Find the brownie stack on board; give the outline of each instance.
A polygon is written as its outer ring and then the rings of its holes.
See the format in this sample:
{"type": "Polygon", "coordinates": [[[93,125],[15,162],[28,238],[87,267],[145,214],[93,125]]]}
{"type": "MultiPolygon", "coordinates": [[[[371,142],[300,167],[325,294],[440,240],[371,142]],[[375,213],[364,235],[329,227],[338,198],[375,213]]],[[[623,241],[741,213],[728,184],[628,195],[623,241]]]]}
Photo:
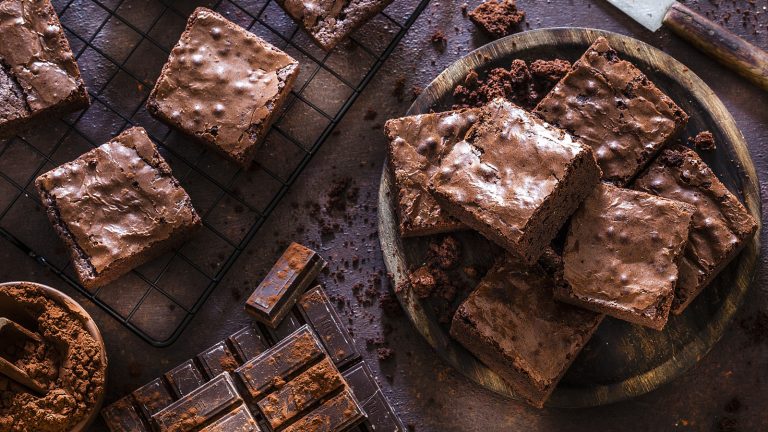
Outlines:
{"type": "Polygon", "coordinates": [[[474,108],[405,117],[388,121],[384,128],[390,141],[389,162],[396,188],[400,235],[407,238],[472,228],[506,250],[454,314],[449,334],[507,382],[518,395],[532,405],[542,407],[556,385],[606,315],[662,331],[671,312],[680,313],[754,235],[758,225],[737,198],[725,187],[693,150],[669,143],[686,125],[689,116],[632,64],[621,59],[604,38],[599,38],[530,113],[502,98],[474,108]],[[564,239],[554,238],[562,230],[564,239]]]}
{"type": "Polygon", "coordinates": [[[246,327],[102,410],[102,416],[112,432],[137,431],[278,432],[405,432],[405,428],[382,392],[371,370],[362,359],[350,335],[324,291],[319,285],[306,290],[326,263],[317,253],[293,242],[246,302],[246,311],[262,323],[246,327]]]}

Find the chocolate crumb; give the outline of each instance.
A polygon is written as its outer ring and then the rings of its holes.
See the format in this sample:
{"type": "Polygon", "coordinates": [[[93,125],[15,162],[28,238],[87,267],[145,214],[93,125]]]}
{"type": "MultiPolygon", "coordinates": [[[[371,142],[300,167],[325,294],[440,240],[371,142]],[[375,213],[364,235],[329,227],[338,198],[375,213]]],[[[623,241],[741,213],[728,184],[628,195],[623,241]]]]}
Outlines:
{"type": "Polygon", "coordinates": [[[511,34],[519,30],[520,23],[524,20],[525,16],[524,11],[518,9],[515,0],[488,0],[477,7],[469,13],[470,20],[491,37],[498,39],[511,34]]]}
{"type": "Polygon", "coordinates": [[[438,30],[431,36],[430,41],[433,46],[440,52],[444,52],[447,47],[447,38],[442,30],[438,30]]]}
{"type": "Polygon", "coordinates": [[[696,148],[700,150],[707,151],[712,151],[716,149],[716,145],[714,137],[711,131],[703,131],[698,133],[695,137],[691,138],[689,136],[688,142],[696,148]]]}
{"type": "Polygon", "coordinates": [[[377,349],[377,355],[379,360],[382,361],[387,361],[391,359],[394,355],[394,351],[390,348],[386,347],[382,347],[377,349]]]}

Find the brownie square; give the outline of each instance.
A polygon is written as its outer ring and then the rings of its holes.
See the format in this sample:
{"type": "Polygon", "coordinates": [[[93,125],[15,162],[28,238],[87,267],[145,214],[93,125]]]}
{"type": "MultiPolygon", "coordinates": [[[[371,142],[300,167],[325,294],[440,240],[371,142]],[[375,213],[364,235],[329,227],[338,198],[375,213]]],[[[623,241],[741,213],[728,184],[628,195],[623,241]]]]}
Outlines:
{"type": "Polygon", "coordinates": [[[159,153],[143,128],[135,127],[125,131],[109,142],[90,151],[73,161],[60,166],[38,177],[35,183],[54,229],[68,247],[78,279],[87,288],[95,288],[106,284],[182,242],[201,222],[187,194],[172,175],[171,169],[159,153]]]}
{"type": "Polygon", "coordinates": [[[150,113],[182,132],[209,146],[243,167],[248,167],[254,157],[258,145],[264,138],[291,89],[299,70],[299,63],[288,55],[209,9],[200,7],[196,9],[189,19],[185,31],[171,53],[148,99],[147,106],[150,113]]]}
{"type": "Polygon", "coordinates": [[[688,119],[687,114],[653,84],[640,70],[630,63],[620,59],[605,38],[600,37],[572,67],[569,72],[537,106],[534,111],[547,121],[560,127],[579,137],[593,148],[605,180],[619,186],[624,186],[656,155],[666,142],[684,127],[688,119]]]}
{"type": "Polygon", "coordinates": [[[7,0],[0,3],[0,77],[0,138],[11,136],[21,130],[33,120],[49,118],[89,106],[89,98],[75,59],[56,13],[49,0],[7,0]]]}
{"type": "Polygon", "coordinates": [[[687,242],[695,207],[685,203],[607,184],[600,184],[583,203],[571,219],[563,255],[565,283],[555,288],[555,297],[560,300],[617,318],[658,330],[662,330],[668,319],[678,275],[678,260],[687,242]]]}
{"type": "Polygon", "coordinates": [[[430,178],[429,190],[446,210],[464,223],[519,257],[527,264],[533,264],[567,219],[599,181],[601,174],[590,147],[573,138],[565,132],[542,121],[528,112],[499,97],[479,110],[478,120],[462,142],[457,143],[441,158],[439,170],[430,178]]]}
{"type": "Polygon", "coordinates": [[[508,255],[493,267],[459,308],[453,318],[450,334],[510,385],[515,392],[533,406],[542,407],[566,371],[603,319],[603,315],[554,301],[552,292],[557,283],[540,266],[526,267],[508,255]]]}
{"type": "Polygon", "coordinates": [[[440,156],[450,150],[455,143],[462,140],[470,127],[477,119],[479,110],[474,109],[461,110],[418,115],[388,120],[385,125],[385,131],[389,140],[388,159],[398,193],[397,197],[400,234],[404,237],[422,236],[448,232],[466,228],[464,224],[448,214],[426,190],[429,178],[438,170],[440,156]]]}
{"type": "Polygon", "coordinates": [[[739,201],[720,181],[695,151],[680,145],[676,145],[663,150],[654,162],[634,181],[633,188],[656,195],[688,203],[696,207],[688,243],[679,262],[679,277],[672,306],[672,313],[680,314],[690,303],[741,250],[753,236],[759,226],[755,220],[739,201]]]}
{"type": "Polygon", "coordinates": [[[355,30],[390,4],[393,0],[321,0],[317,1],[295,0],[275,0],[310,36],[324,50],[329,51],[355,30]]]}

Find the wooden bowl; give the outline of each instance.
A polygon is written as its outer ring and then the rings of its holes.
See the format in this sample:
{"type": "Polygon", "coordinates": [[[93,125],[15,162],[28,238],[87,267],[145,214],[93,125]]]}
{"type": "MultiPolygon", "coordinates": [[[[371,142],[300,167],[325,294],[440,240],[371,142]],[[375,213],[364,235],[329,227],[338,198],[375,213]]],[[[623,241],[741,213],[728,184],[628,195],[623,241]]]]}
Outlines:
{"type": "MultiPolygon", "coordinates": [[[[736,313],[752,280],[759,252],[759,230],[744,250],[696,300],[679,316],[672,316],[664,331],[659,332],[610,318],[606,319],[569,370],[549,400],[546,406],[563,407],[585,407],[610,403],[646,393],[672,380],[693,365],[715,345],[736,313]]],[[[527,60],[560,58],[575,61],[597,37],[604,36],[623,58],[632,62],[691,116],[684,135],[692,136],[700,131],[709,130],[715,135],[718,150],[701,155],[727,187],[739,197],[756,220],[760,221],[761,205],[757,176],[745,142],[732,117],[711,89],[698,77],[675,59],[649,45],[629,37],[600,30],[579,28],[554,28],[524,32],[485,45],[452,64],[431,83],[409,109],[408,115],[451,109],[453,90],[471,70],[483,71],[493,67],[508,67],[515,57],[527,60]]],[[[411,321],[443,359],[475,382],[501,395],[519,399],[508,385],[448,335],[449,324],[440,324],[431,301],[418,300],[406,283],[407,269],[422,260],[429,238],[402,239],[398,234],[394,199],[397,195],[390,172],[385,167],[379,191],[379,233],[386,265],[396,285],[406,287],[397,295],[411,321]]],[[[476,233],[462,232],[455,235],[463,245],[463,265],[490,263],[498,252],[476,233]]]]}
{"type": "MultiPolygon", "coordinates": [[[[7,286],[14,286],[22,284],[33,286],[41,290],[50,299],[54,301],[62,307],[79,318],[88,332],[98,344],[100,348],[102,364],[102,369],[101,371],[106,380],[108,362],[106,354],[106,348],[100,332],[95,322],[87,312],[77,302],[67,295],[51,287],[33,282],[25,282],[18,281],[12,282],[0,283],[0,292],[7,286]]],[[[99,413],[104,401],[106,386],[106,381],[104,386],[98,390],[95,403],[85,417],[70,430],[70,432],[81,432],[87,430],[96,418],[99,413]]],[[[17,309],[16,305],[10,304],[2,304],[0,308],[0,313],[7,313],[17,309]]],[[[23,325],[23,318],[12,317],[23,325]]]]}

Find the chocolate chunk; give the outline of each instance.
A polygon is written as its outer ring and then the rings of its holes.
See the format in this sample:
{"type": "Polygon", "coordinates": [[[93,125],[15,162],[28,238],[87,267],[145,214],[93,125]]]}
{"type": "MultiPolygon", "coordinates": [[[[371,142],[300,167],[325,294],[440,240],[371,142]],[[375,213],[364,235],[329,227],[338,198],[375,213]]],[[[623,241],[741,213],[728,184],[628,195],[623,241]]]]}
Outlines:
{"type": "Polygon", "coordinates": [[[429,189],[441,205],[460,220],[529,264],[534,263],[555,236],[562,225],[599,181],[600,171],[590,147],[526,111],[499,97],[481,109],[478,120],[468,133],[464,140],[454,145],[440,160],[440,168],[431,176],[429,189]]]}
{"type": "Polygon", "coordinates": [[[238,393],[234,383],[228,373],[223,373],[189,394],[153,415],[152,419],[160,432],[182,432],[191,431],[211,420],[218,415],[226,411],[235,405],[242,403],[242,399],[238,393]]]}
{"type": "Polygon", "coordinates": [[[676,144],[663,150],[659,156],[633,184],[633,188],[656,195],[690,204],[696,207],[688,243],[679,263],[679,279],[675,287],[675,297],[672,308],[673,313],[680,314],[690,303],[748,243],[758,228],[758,224],[749,212],[725,186],[701,158],[692,150],[676,144]]]}
{"type": "Polygon", "coordinates": [[[37,119],[46,119],[89,106],[89,98],[76,61],[56,12],[49,0],[28,1],[20,0],[4,1],[0,16],[0,97],[0,138],[10,137],[37,119]]]}
{"type": "Polygon", "coordinates": [[[233,372],[239,365],[237,361],[228,348],[223,340],[208,349],[202,353],[198,354],[197,359],[200,363],[206,375],[209,379],[219,375],[224,372],[233,372]]]}
{"type": "Polygon", "coordinates": [[[278,428],[307,409],[316,404],[333,391],[344,385],[344,381],[336,367],[327,357],[259,401],[258,406],[274,430],[278,428]]]}
{"type": "Polygon", "coordinates": [[[661,330],[666,324],[672,303],[678,275],[678,260],[687,244],[692,218],[697,208],[689,204],[602,183],[582,204],[572,218],[563,255],[565,284],[559,285],[555,291],[555,297],[559,300],[634,323],[661,330]]]}
{"type": "Polygon", "coordinates": [[[330,356],[337,366],[342,367],[360,356],[356,348],[353,340],[321,286],[317,286],[300,297],[298,304],[299,308],[306,321],[313,327],[330,356]]]}
{"type": "Polygon", "coordinates": [[[174,400],[171,394],[168,390],[164,382],[161,378],[157,378],[135,391],[132,394],[135,401],[145,418],[149,419],[154,414],[160,411],[172,403],[174,400]]]}
{"type": "MultiPolygon", "coordinates": [[[[339,432],[348,430],[364,418],[364,414],[358,402],[348,388],[344,388],[342,392],[322,404],[315,409],[286,428],[283,432],[339,432]]],[[[379,432],[376,428],[374,431],[379,432]]]]}
{"type": "Polygon", "coordinates": [[[400,234],[404,237],[429,235],[465,229],[465,225],[448,214],[427,191],[428,178],[438,170],[441,155],[451,149],[453,145],[463,139],[467,131],[477,119],[478,109],[469,109],[437,113],[424,114],[388,120],[385,124],[385,132],[389,140],[388,153],[389,169],[392,171],[397,189],[397,207],[400,234]]]}
{"type": "Polygon", "coordinates": [[[201,432],[261,432],[261,429],[251,413],[245,405],[241,405],[226,414],[218,420],[205,428],[201,429],[201,432]]]}
{"type": "Polygon", "coordinates": [[[274,328],[288,313],[295,303],[299,296],[310,284],[325,265],[325,261],[316,252],[297,243],[292,243],[279,259],[246,302],[246,311],[258,320],[274,328]]]}
{"type": "Polygon", "coordinates": [[[366,413],[367,421],[366,423],[370,429],[376,432],[405,432],[406,428],[396,414],[393,408],[380,390],[371,397],[362,403],[363,409],[366,413]]]}
{"type": "Polygon", "coordinates": [[[286,379],[293,373],[310,364],[325,354],[320,342],[310,328],[305,325],[278,344],[240,367],[235,372],[249,393],[254,398],[260,398],[267,391],[275,385],[286,379]]]}
{"type": "Polygon", "coordinates": [[[188,394],[205,383],[203,376],[192,360],[187,360],[172,370],[164,374],[164,377],[169,384],[176,398],[180,398],[188,394]]]}
{"type": "Polygon", "coordinates": [[[625,186],[687,122],[688,115],[659,89],[634,65],[618,58],[616,51],[612,49],[605,38],[599,37],[579,60],[575,62],[569,72],[537,106],[533,111],[545,120],[564,129],[581,138],[584,143],[592,147],[603,174],[603,179],[619,186],[625,186]]]}
{"type": "Polygon", "coordinates": [[[101,411],[101,415],[111,432],[148,432],[150,429],[143,423],[140,415],[133,403],[133,399],[130,395],[119,400],[101,411]]]}
{"type": "Polygon", "coordinates": [[[245,363],[249,360],[257,356],[267,349],[267,345],[264,336],[258,330],[251,326],[249,326],[242,329],[228,338],[230,343],[234,349],[241,362],[245,363]]]}
{"type": "Polygon", "coordinates": [[[341,1],[335,0],[318,2],[314,1],[310,2],[298,0],[275,0],[279,5],[300,25],[320,47],[327,51],[331,50],[356,29],[380,12],[394,0],[341,1]]]}
{"type": "Polygon", "coordinates": [[[244,167],[248,167],[287,97],[299,72],[299,63],[282,51],[211,10],[200,7],[193,12],[179,41],[172,51],[147,101],[147,109],[151,114],[244,167]]]}
{"type": "Polygon", "coordinates": [[[154,257],[180,244],[202,223],[192,205],[191,199],[173,176],[171,170],[143,128],[133,127],[123,132],[109,142],[89,151],[73,161],[62,165],[38,177],[35,183],[49,218],[59,236],[68,247],[77,277],[84,286],[91,289],[105,285],[154,257]]]}
{"type": "Polygon", "coordinates": [[[511,256],[506,256],[491,268],[475,290],[459,308],[453,318],[450,334],[512,387],[517,394],[536,407],[542,407],[561,378],[603,319],[602,315],[554,301],[552,292],[557,283],[538,266],[527,267],[511,256]]]}

